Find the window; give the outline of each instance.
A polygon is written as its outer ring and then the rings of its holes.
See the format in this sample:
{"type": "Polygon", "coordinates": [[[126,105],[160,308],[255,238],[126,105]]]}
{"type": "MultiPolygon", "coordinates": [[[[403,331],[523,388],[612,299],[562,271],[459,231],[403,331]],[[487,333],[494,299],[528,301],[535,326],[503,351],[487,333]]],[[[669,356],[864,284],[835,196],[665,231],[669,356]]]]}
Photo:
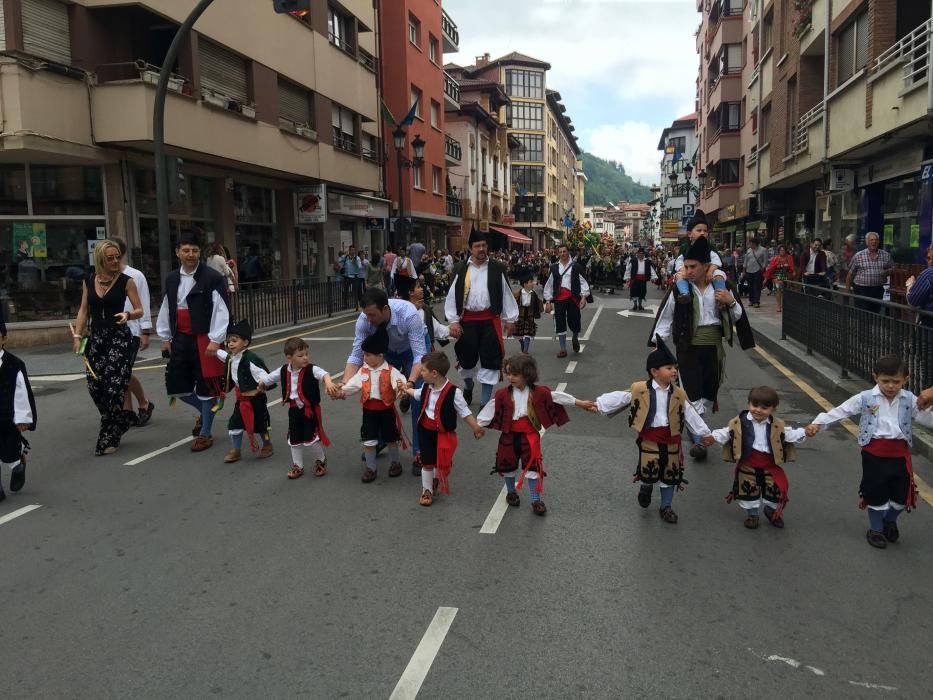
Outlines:
{"type": "Polygon", "coordinates": [[[328,8],[328,25],[329,39],[331,43],[349,53],[353,52],[354,48],[352,32],[352,18],[339,11],[332,7],[328,8]]]}
{"type": "Polygon", "coordinates": [[[544,191],[544,168],[540,166],[513,165],[511,169],[511,177],[513,185],[519,190],[532,193],[544,191]]]}
{"type": "Polygon", "coordinates": [[[763,19],[762,34],[762,56],[769,51],[772,47],[773,12],[773,10],[763,19]]]}
{"type": "Polygon", "coordinates": [[[507,107],[507,122],[509,127],[515,129],[540,130],[544,130],[543,111],[543,105],[525,102],[514,102],[507,107]]]}
{"type": "Polygon", "coordinates": [[[33,215],[100,215],[104,214],[102,181],[100,168],[79,166],[49,166],[31,165],[29,169],[33,215]]]}
{"type": "Polygon", "coordinates": [[[721,131],[736,131],[740,129],[740,103],[723,103],[719,109],[719,122],[718,126],[721,131]]]}
{"type": "Polygon", "coordinates": [[[248,90],[247,67],[245,59],[223,47],[202,39],[199,42],[200,74],[202,88],[212,93],[235,100],[245,104],[248,100],[248,90]]]}
{"type": "Polygon", "coordinates": [[[356,152],[357,148],[355,136],[355,116],[353,112],[336,104],[332,105],[332,113],[333,143],[335,148],[346,151],[352,152],[356,152]]]}
{"type": "Polygon", "coordinates": [[[304,87],[278,77],[278,106],[280,122],[285,121],[284,125],[293,127],[302,126],[308,126],[312,125],[311,108],[311,93],[304,87]]]}
{"type": "Polygon", "coordinates": [[[423,164],[412,168],[413,178],[413,187],[416,189],[423,189],[422,180],[422,172],[423,164]]]}
{"type": "Polygon", "coordinates": [[[789,80],[787,84],[787,101],[786,112],[788,128],[786,130],[786,148],[785,155],[791,155],[794,151],[794,140],[797,129],[797,78],[795,77],[789,80]]]}
{"type": "Polygon", "coordinates": [[[16,165],[0,164],[0,215],[27,215],[27,204],[26,171],[24,165],[16,165]]]}
{"type": "Polygon", "coordinates": [[[377,141],[376,136],[363,132],[361,134],[361,153],[365,158],[372,159],[376,159],[377,155],[376,145],[377,141]]]}
{"type": "Polygon", "coordinates": [[[435,101],[431,99],[430,116],[430,120],[431,126],[435,128],[439,128],[439,121],[440,105],[435,101]]]}
{"type": "Polygon", "coordinates": [[[441,185],[442,173],[441,168],[436,166],[432,166],[432,191],[436,194],[441,194],[441,185]]]}
{"type": "Polygon", "coordinates": [[[511,97],[519,97],[539,99],[544,99],[544,75],[542,72],[526,70],[510,69],[506,71],[506,92],[511,97]]]}
{"type": "Polygon", "coordinates": [[[543,143],[544,139],[543,135],[525,134],[519,134],[517,133],[512,135],[522,144],[515,152],[514,159],[518,161],[530,161],[541,162],[543,159],[543,143]]]}
{"type": "Polygon", "coordinates": [[[437,39],[431,35],[429,35],[429,60],[436,64],[438,63],[439,49],[439,43],[437,39]]]}
{"type": "Polygon", "coordinates": [[[868,11],[863,11],[837,35],[837,85],[843,84],[866,65],[868,54],[868,11]]]}
{"type": "Polygon", "coordinates": [[[410,92],[410,105],[415,107],[415,116],[422,119],[421,103],[422,91],[412,85],[410,92]]]}
{"type": "Polygon", "coordinates": [[[734,74],[741,73],[743,63],[742,56],[742,49],[741,44],[727,44],[721,49],[719,71],[721,75],[734,74]]]}
{"type": "Polygon", "coordinates": [[[722,160],[716,165],[717,179],[719,184],[736,184],[740,182],[739,176],[740,170],[740,161],[737,159],[722,160]]]}
{"type": "Polygon", "coordinates": [[[417,47],[420,47],[420,22],[413,15],[409,15],[408,30],[409,42],[417,47]]]}
{"type": "Polygon", "coordinates": [[[31,0],[22,3],[22,15],[23,47],[26,53],[67,65],[72,63],[68,6],[58,0],[31,0]]]}
{"type": "Polygon", "coordinates": [[[766,144],[770,141],[771,135],[771,106],[769,105],[761,110],[760,129],[761,133],[760,138],[762,145],[766,144]]]}
{"type": "Polygon", "coordinates": [[[674,153],[684,153],[686,150],[686,139],[685,135],[680,137],[670,138],[668,141],[668,148],[673,148],[674,153]]]}

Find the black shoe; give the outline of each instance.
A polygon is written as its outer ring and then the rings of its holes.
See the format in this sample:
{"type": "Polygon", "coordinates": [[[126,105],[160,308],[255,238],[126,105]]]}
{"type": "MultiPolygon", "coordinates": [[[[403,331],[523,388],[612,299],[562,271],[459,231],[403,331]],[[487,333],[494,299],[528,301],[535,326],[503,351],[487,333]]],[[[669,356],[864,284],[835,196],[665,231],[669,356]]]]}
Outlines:
{"type": "Polygon", "coordinates": [[[138,413],[137,426],[142,427],[146,425],[151,419],[155,407],[153,402],[149,401],[147,406],[145,409],[141,408],[138,413]]]}
{"type": "Polygon", "coordinates": [[[866,534],[867,541],[871,546],[882,549],[887,547],[887,541],[885,537],[881,532],[877,532],[869,529],[866,534]]]}
{"type": "Polygon", "coordinates": [[[580,343],[578,338],[575,334],[572,338],[572,348],[575,354],[580,352],[580,343]]]}
{"type": "Polygon", "coordinates": [[[407,396],[403,396],[399,402],[399,408],[402,413],[408,413],[410,406],[410,397],[406,395],[407,396]]]}
{"type": "Polygon", "coordinates": [[[0,489],[0,502],[1,502],[6,499],[6,495],[1,486],[0,489]]]}
{"type": "Polygon", "coordinates": [[[135,427],[139,425],[139,417],[135,411],[129,410],[123,410],[123,414],[126,421],[128,427],[135,427]]]}
{"type": "Polygon", "coordinates": [[[473,392],[473,388],[472,386],[468,388],[466,386],[463,390],[464,400],[468,405],[472,403],[473,392]]]}
{"type": "Polygon", "coordinates": [[[696,461],[704,461],[707,457],[707,448],[701,444],[697,443],[690,450],[690,456],[696,461]]]}
{"type": "Polygon", "coordinates": [[[520,505],[520,498],[517,492],[506,493],[506,501],[509,506],[516,507],[520,505]]]}
{"type": "Polygon", "coordinates": [[[415,457],[417,458],[412,462],[412,476],[420,476],[422,472],[422,465],[419,457],[415,457]]]}
{"type": "Polygon", "coordinates": [[[26,470],[25,472],[26,464],[21,463],[12,469],[10,481],[10,490],[13,492],[17,492],[21,490],[25,484],[26,476],[26,470]]]}
{"type": "Polygon", "coordinates": [[[634,302],[631,310],[636,311],[638,310],[638,304],[634,302]]]}
{"type": "Polygon", "coordinates": [[[771,524],[773,526],[780,529],[784,529],[784,523],[783,518],[779,516],[775,517],[775,509],[766,507],[764,509],[764,514],[765,516],[771,524]]]}
{"type": "Polygon", "coordinates": [[[641,484],[637,498],[639,505],[643,508],[647,508],[650,506],[653,490],[653,484],[641,484]]]}
{"type": "Polygon", "coordinates": [[[883,535],[888,542],[895,543],[899,538],[899,531],[896,522],[884,522],[883,527],[883,535]]]}

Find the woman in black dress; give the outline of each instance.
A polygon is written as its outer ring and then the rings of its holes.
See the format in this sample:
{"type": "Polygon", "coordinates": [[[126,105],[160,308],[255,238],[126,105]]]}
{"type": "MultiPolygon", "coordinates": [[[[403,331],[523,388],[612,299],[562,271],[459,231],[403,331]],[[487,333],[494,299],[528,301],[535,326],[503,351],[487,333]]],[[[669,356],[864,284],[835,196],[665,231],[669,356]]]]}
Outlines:
{"type": "Polygon", "coordinates": [[[79,352],[86,325],[89,331],[85,353],[87,361],[87,380],[89,392],[101,415],[100,429],[95,452],[98,457],[117,451],[121,438],[130,426],[122,409],[132,370],[133,353],[132,334],[126,322],[141,317],[143,313],[135,281],[121,271],[121,254],[116,242],[108,240],[97,241],[94,251],[94,272],[85,280],[81,305],[77,318],[74,340],[74,352],[79,352]],[[123,311],[127,298],[131,301],[132,311],[123,311]]]}

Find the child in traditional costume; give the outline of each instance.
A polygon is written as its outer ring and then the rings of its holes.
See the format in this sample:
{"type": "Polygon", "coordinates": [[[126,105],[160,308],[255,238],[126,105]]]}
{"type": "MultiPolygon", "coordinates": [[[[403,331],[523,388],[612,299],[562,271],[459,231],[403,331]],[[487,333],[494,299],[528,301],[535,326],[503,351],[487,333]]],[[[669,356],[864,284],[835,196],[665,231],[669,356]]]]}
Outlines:
{"type": "Polygon", "coordinates": [[[290,480],[302,477],[304,473],[304,450],[310,451],[315,462],[314,477],[323,477],[327,472],[327,461],[323,448],[331,444],[324,431],[320,401],[321,397],[319,382],[323,381],[329,390],[334,385],[328,373],[311,362],[309,355],[309,345],[303,338],[294,337],[286,340],[284,348],[286,363],[281,367],[268,374],[263,382],[267,387],[280,383],[282,388],[282,403],[289,408],[289,425],[287,439],[291,452],[292,465],[286,474],[290,480]]]}
{"type": "Polygon", "coordinates": [[[246,320],[240,320],[229,327],[226,340],[227,351],[217,350],[217,357],[224,365],[225,391],[235,390],[236,405],[227,425],[232,447],[224,457],[224,462],[233,463],[240,460],[244,431],[247,435],[252,451],[257,452],[260,459],[269,458],[274,452],[269,433],[271,423],[264,388],[264,381],[268,375],[268,369],[265,363],[259,356],[248,349],[252,338],[251,324],[246,320]],[[255,437],[261,436],[261,448],[255,437]]]}
{"type": "Polygon", "coordinates": [[[521,271],[518,280],[522,287],[514,293],[518,304],[519,314],[512,335],[520,341],[521,352],[530,353],[530,343],[536,334],[537,326],[536,320],[541,317],[542,309],[542,303],[534,288],[536,282],[533,271],[529,268],[521,271]]]}
{"type": "Polygon", "coordinates": [[[577,404],[590,411],[612,416],[631,405],[629,423],[637,434],[636,442],[639,452],[638,465],[634,473],[634,481],[641,481],[637,501],[644,509],[650,506],[654,484],[659,482],[661,491],[660,516],[665,523],[677,524],[678,518],[672,507],[674,492],[684,484],[684,462],[681,444],[685,427],[702,436],[707,436],[711,433],[702,418],[690,402],[685,391],[675,384],[677,377],[677,359],[659,336],[656,336],[656,349],[648,355],[646,367],[650,380],[633,383],[628,391],[615,391],[602,394],[594,401],[583,401],[577,404]]]}
{"type": "Polygon", "coordinates": [[[748,394],[748,408],[730,421],[728,427],[715,430],[703,440],[706,447],[716,442],[724,445],[724,460],[736,464],[732,489],[727,498],[727,502],[737,501],[746,514],[744,522],[745,528],[754,529],[759,526],[759,513],[762,506],[765,516],[774,527],[784,528],[782,513],[788,501],[788,479],[780,464],[796,461],[795,445],[805,441],[805,430],[801,428],[789,428],[774,412],[779,403],[779,396],[772,387],[762,386],[753,388],[748,394]]]}
{"type": "Polygon", "coordinates": [[[449,477],[454,453],[457,447],[456,425],[458,417],[464,419],[473,431],[475,439],[480,439],[485,432],[473,416],[460,388],[450,383],[446,377],[450,369],[450,361],[443,352],[428,352],[422,359],[421,374],[425,385],[420,389],[410,388],[405,391],[412,398],[420,398],[420,410],[417,426],[419,432],[422,490],[419,502],[421,506],[432,506],[436,481],[442,493],[449,494],[449,477]]]}
{"type": "MultiPolygon", "coordinates": [[[[35,400],[24,363],[17,357],[4,349],[0,349],[0,429],[0,462],[11,469],[9,487],[12,492],[19,492],[25,484],[26,472],[25,456],[31,446],[22,434],[27,430],[32,431],[36,429],[37,415],[35,400]]],[[[0,502],[6,497],[0,478],[0,502]]]]}
{"type": "Polygon", "coordinates": [[[904,389],[907,379],[906,368],[900,356],[890,355],[877,359],[873,371],[874,387],[855,395],[831,411],[820,413],[806,429],[807,436],[812,437],[827,426],[848,417],[860,416],[858,442],[862,450],[862,478],[860,488],[860,508],[867,509],[870,527],[866,534],[868,543],[875,548],[883,548],[899,539],[897,519],[904,510],[910,510],[916,503],[917,492],[913,477],[911,454],[913,421],[929,427],[933,426],[933,413],[918,409],[916,395],[904,389]]]}
{"type": "Polygon", "coordinates": [[[493,399],[484,406],[477,418],[479,425],[501,432],[498,445],[494,470],[506,479],[508,505],[517,507],[521,504],[518,492],[524,480],[528,480],[533,513],[543,517],[548,510],[541,498],[545,473],[540,443],[541,431],[566,424],[570,420],[563,406],[576,404],[573,397],[537,384],[538,374],[535,359],[526,353],[506,358],[502,366],[510,385],[497,390],[493,399]],[[519,466],[522,470],[516,484],[519,466]]]}
{"type": "Polygon", "coordinates": [[[360,398],[363,412],[361,435],[366,466],[361,478],[363,483],[370,483],[376,480],[376,447],[381,443],[388,447],[391,461],[389,477],[401,476],[402,466],[400,461],[399,442],[404,442],[399,414],[394,404],[407,383],[407,378],[398,370],[385,362],[384,356],[388,349],[389,340],[386,326],[382,325],[371,335],[362,342],[363,364],[354,376],[341,386],[340,399],[349,394],[361,392],[360,398]]]}

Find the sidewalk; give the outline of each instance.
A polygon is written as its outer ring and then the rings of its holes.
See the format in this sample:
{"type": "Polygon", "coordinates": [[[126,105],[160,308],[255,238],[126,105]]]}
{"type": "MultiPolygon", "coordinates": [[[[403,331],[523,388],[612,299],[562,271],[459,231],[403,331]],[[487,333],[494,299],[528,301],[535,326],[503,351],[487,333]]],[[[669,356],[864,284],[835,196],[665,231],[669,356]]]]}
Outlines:
{"type": "MultiPolygon", "coordinates": [[[[767,295],[766,288],[762,293],[760,309],[750,309],[747,305],[747,299],[743,299],[758,346],[820,390],[837,392],[846,398],[871,387],[873,379],[860,377],[850,374],[848,378],[842,378],[840,367],[828,359],[816,353],[807,356],[805,344],[789,339],[782,340],[782,314],[776,311],[776,297],[767,295]]],[[[914,425],[914,451],[933,461],[933,431],[922,426],[914,425]]],[[[923,387],[909,387],[915,394],[923,387]]]]}

